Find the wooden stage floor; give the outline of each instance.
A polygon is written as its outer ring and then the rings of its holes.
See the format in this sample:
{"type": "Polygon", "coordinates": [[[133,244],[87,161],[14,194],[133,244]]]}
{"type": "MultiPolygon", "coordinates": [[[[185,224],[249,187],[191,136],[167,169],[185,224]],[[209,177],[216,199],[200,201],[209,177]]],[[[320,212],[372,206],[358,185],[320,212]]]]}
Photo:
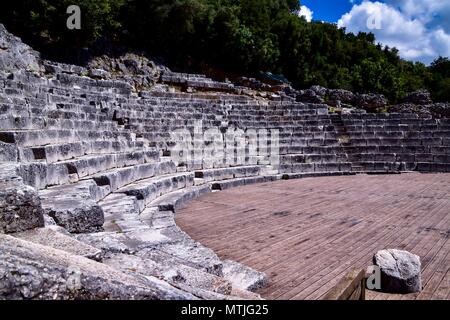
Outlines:
{"type": "Polygon", "coordinates": [[[192,237],[213,250],[222,258],[235,260],[267,274],[270,282],[269,286],[259,292],[265,299],[320,299],[353,267],[364,268],[371,264],[372,255],[380,249],[395,248],[407,250],[420,256],[422,261],[422,275],[424,290],[419,294],[391,295],[368,292],[367,299],[450,299],[450,174],[413,174],[396,175],[365,175],[300,179],[253,185],[205,195],[190,203],[177,214],[177,224],[192,237]]]}

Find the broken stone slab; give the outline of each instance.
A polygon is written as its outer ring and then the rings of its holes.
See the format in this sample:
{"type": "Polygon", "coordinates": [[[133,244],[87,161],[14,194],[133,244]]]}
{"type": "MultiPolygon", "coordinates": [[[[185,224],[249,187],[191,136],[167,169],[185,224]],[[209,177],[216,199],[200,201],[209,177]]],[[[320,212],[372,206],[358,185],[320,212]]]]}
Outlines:
{"type": "Polygon", "coordinates": [[[90,259],[98,261],[101,261],[102,255],[102,251],[96,248],[79,241],[72,237],[65,229],[55,226],[50,227],[40,228],[14,234],[15,237],[31,242],[47,246],[90,259]]]}
{"type": "Polygon", "coordinates": [[[223,260],[223,277],[232,283],[233,287],[243,290],[252,292],[264,287],[267,285],[268,281],[266,274],[257,271],[241,264],[237,262],[229,260],[223,260]]]}
{"type": "Polygon", "coordinates": [[[45,70],[47,73],[56,74],[63,73],[80,75],[88,73],[87,72],[86,68],[79,66],[67,64],[52,62],[45,60],[43,62],[45,70]]]}
{"type": "Polygon", "coordinates": [[[9,33],[6,29],[3,24],[0,24],[0,70],[7,72],[11,72],[21,70],[27,70],[35,72],[39,72],[43,70],[40,64],[40,58],[39,53],[35,51],[30,47],[22,42],[21,39],[9,33]]]}
{"type": "Polygon", "coordinates": [[[19,152],[17,146],[14,145],[9,143],[5,143],[0,141],[0,161],[11,162],[16,162],[18,159],[19,152]]]}
{"type": "Polygon", "coordinates": [[[91,246],[99,249],[103,251],[103,256],[108,256],[112,254],[122,253],[127,254],[132,254],[136,252],[139,244],[128,238],[124,233],[118,232],[99,232],[97,233],[93,233],[79,234],[73,235],[76,239],[91,246]]]}
{"type": "Polygon", "coordinates": [[[18,167],[14,164],[2,164],[0,170],[0,233],[11,233],[23,231],[44,226],[43,210],[37,192],[31,187],[24,184],[22,179],[18,174],[18,167]]]}
{"type": "Polygon", "coordinates": [[[38,190],[44,189],[53,186],[65,184],[69,183],[69,172],[67,166],[58,163],[56,164],[48,164],[45,162],[28,162],[23,160],[20,164],[19,173],[23,179],[25,184],[29,185],[38,190]]]}
{"type": "Polygon", "coordinates": [[[388,102],[386,98],[382,95],[378,94],[359,94],[354,96],[353,103],[356,107],[361,108],[365,110],[370,112],[374,112],[387,106],[388,102]]]}
{"type": "Polygon", "coordinates": [[[211,191],[209,184],[197,187],[193,187],[176,191],[162,196],[157,199],[151,203],[148,207],[157,207],[161,211],[170,211],[174,212],[181,207],[187,202],[211,191]]]}
{"type": "Polygon", "coordinates": [[[144,248],[153,247],[159,245],[173,242],[173,240],[163,234],[160,230],[156,230],[151,228],[142,222],[140,222],[148,227],[144,229],[133,230],[125,233],[128,238],[135,246],[139,250],[144,248]]]}
{"type": "Polygon", "coordinates": [[[47,189],[40,192],[40,196],[44,213],[52,218],[58,225],[63,227],[72,233],[81,233],[101,231],[104,223],[104,214],[102,208],[97,204],[96,200],[101,197],[101,189],[91,180],[88,180],[69,185],[65,185],[47,189]]]}
{"type": "Polygon", "coordinates": [[[232,287],[230,282],[224,279],[197,269],[195,269],[185,265],[169,261],[163,257],[160,259],[154,259],[158,256],[152,256],[153,259],[140,257],[131,255],[117,254],[107,259],[104,263],[118,269],[121,269],[125,271],[138,273],[147,276],[154,276],[173,284],[181,283],[191,287],[200,288],[209,291],[226,295],[231,294],[232,287]]]}
{"type": "Polygon", "coordinates": [[[90,69],[89,68],[88,76],[95,79],[106,79],[111,77],[111,75],[106,71],[102,69],[94,68],[90,69]]]}
{"type": "Polygon", "coordinates": [[[240,289],[235,287],[233,287],[230,296],[235,297],[239,298],[237,299],[252,300],[265,300],[259,294],[249,291],[240,289]]]}
{"type": "Polygon", "coordinates": [[[92,180],[84,180],[76,183],[58,186],[53,187],[43,190],[39,192],[40,197],[43,203],[50,203],[56,199],[76,199],[93,200],[98,201],[102,198],[103,194],[100,189],[98,185],[92,180]]]}
{"type": "Polygon", "coordinates": [[[0,235],[0,292],[0,299],[39,299],[66,300],[75,299],[108,300],[124,299],[129,300],[136,299],[175,299],[179,300],[196,299],[195,296],[172,286],[165,282],[153,277],[140,277],[122,272],[108,266],[86,258],[70,254],[66,252],[5,235],[0,235]]]}
{"type": "Polygon", "coordinates": [[[422,290],[421,275],[421,264],[420,257],[416,255],[406,251],[394,249],[380,250],[373,256],[373,263],[380,268],[381,274],[381,291],[389,293],[393,293],[402,294],[419,292],[422,290]]]}
{"type": "Polygon", "coordinates": [[[178,173],[176,174],[164,175],[142,180],[124,187],[118,190],[117,192],[125,194],[129,196],[135,196],[138,200],[142,200],[146,204],[147,204],[164,194],[166,194],[176,190],[185,188],[187,186],[193,185],[194,173],[178,173]]]}
{"type": "Polygon", "coordinates": [[[222,276],[222,272],[223,264],[214,251],[205,247],[187,236],[179,242],[173,243],[169,243],[158,245],[156,248],[160,251],[184,261],[193,268],[202,269],[209,273],[219,276],[222,276]]]}
{"type": "Polygon", "coordinates": [[[110,185],[111,191],[115,191],[120,188],[140,180],[149,178],[155,176],[155,171],[158,167],[157,164],[151,163],[148,163],[129,167],[112,169],[108,171],[97,174],[92,177],[93,180],[96,181],[97,185],[110,185]]]}
{"type": "Polygon", "coordinates": [[[42,204],[46,214],[53,218],[57,225],[64,227],[67,230],[72,233],[79,233],[96,232],[101,231],[104,223],[104,216],[103,211],[99,205],[92,200],[77,198],[72,198],[69,197],[65,198],[53,199],[50,201],[46,201],[42,204]]]}
{"type": "Polygon", "coordinates": [[[426,90],[420,90],[407,94],[402,100],[403,103],[410,103],[416,105],[429,105],[433,103],[430,92],[426,90]]]}

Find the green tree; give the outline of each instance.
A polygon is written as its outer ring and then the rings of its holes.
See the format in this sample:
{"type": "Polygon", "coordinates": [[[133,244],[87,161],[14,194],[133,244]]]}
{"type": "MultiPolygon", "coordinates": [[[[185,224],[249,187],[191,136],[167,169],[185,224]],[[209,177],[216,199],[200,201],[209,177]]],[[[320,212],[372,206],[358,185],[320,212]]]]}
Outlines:
{"type": "Polygon", "coordinates": [[[107,47],[124,46],[145,51],[152,55],[161,57],[170,67],[185,71],[213,70],[226,75],[258,75],[261,70],[285,75],[296,87],[303,88],[318,84],[332,88],[342,88],[359,92],[377,92],[385,95],[394,102],[398,101],[408,92],[423,88],[430,89],[434,99],[441,101],[449,100],[450,60],[443,57],[437,59],[428,67],[421,63],[414,63],[400,59],[398,50],[377,43],[374,35],[370,33],[351,34],[333,24],[314,21],[309,23],[303,18],[298,16],[300,2],[296,0],[20,0],[4,0],[0,20],[10,31],[19,35],[51,58],[80,61],[78,54],[86,47],[91,47],[93,53],[102,53],[107,47]],[[65,26],[67,5],[78,4],[82,10],[82,30],[70,31],[65,26]]]}

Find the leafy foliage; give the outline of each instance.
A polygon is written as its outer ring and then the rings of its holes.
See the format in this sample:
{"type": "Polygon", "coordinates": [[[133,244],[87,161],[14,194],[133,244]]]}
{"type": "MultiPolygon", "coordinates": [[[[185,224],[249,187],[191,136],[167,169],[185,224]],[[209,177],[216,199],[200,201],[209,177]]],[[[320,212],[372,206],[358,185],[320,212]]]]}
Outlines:
{"type": "Polygon", "coordinates": [[[376,43],[374,35],[365,33],[351,34],[333,24],[317,22],[308,23],[304,18],[297,16],[301,4],[296,0],[20,0],[4,0],[4,9],[0,13],[0,19],[12,32],[16,33],[45,53],[58,57],[67,57],[72,52],[79,53],[83,47],[95,47],[105,39],[146,51],[152,55],[163,57],[172,67],[190,70],[208,67],[223,71],[227,74],[256,74],[262,70],[285,75],[295,86],[302,88],[317,84],[333,88],[343,88],[359,92],[376,92],[384,94],[395,103],[408,92],[423,88],[429,89],[437,100],[450,100],[450,61],[446,58],[439,58],[430,67],[400,59],[396,48],[383,47],[376,43]],[[78,4],[82,10],[82,31],[69,31],[65,26],[67,5],[78,4]]]}

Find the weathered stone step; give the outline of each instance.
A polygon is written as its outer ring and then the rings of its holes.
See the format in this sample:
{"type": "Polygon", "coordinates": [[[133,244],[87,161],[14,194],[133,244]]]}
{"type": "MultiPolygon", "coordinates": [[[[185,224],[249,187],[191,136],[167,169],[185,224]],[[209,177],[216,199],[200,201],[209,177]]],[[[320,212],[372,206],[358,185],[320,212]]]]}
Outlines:
{"type": "MultiPolygon", "coordinates": [[[[135,221],[139,214],[140,210],[138,202],[136,198],[134,197],[127,196],[123,194],[111,194],[99,202],[99,205],[102,209],[104,213],[105,222],[103,226],[104,230],[108,232],[123,232],[130,229],[130,227],[128,223],[130,220],[135,221]]],[[[142,224],[137,228],[148,227],[139,220],[142,224]]]]}
{"type": "Polygon", "coordinates": [[[403,171],[408,171],[403,162],[396,162],[380,161],[366,162],[362,161],[357,163],[358,165],[363,167],[365,173],[366,172],[378,172],[391,173],[395,173],[403,171]]]}
{"type": "Polygon", "coordinates": [[[117,168],[139,165],[147,163],[153,163],[159,159],[159,155],[155,150],[151,149],[149,150],[107,154],[94,154],[78,157],[77,159],[62,161],[58,163],[64,165],[68,168],[70,174],[75,174],[77,179],[80,179],[95,175],[101,172],[117,168]]]}
{"type": "Polygon", "coordinates": [[[18,233],[13,236],[21,239],[38,244],[44,245],[56,249],[61,250],[74,255],[80,256],[97,261],[102,261],[102,252],[101,250],[79,241],[74,238],[63,228],[55,226],[49,226],[44,228],[39,228],[18,233]]]}
{"type": "Polygon", "coordinates": [[[31,187],[25,184],[23,179],[19,174],[19,165],[10,163],[0,163],[0,233],[11,233],[23,231],[44,226],[43,212],[40,200],[36,191],[31,187]]]}
{"type": "Polygon", "coordinates": [[[176,171],[173,162],[169,161],[165,161],[161,162],[149,163],[122,168],[113,169],[88,177],[89,178],[94,180],[99,186],[106,185],[110,186],[111,191],[114,192],[120,188],[140,180],[151,178],[161,175],[174,173],[176,171]]]}
{"type": "Polygon", "coordinates": [[[39,195],[45,214],[53,219],[57,225],[61,226],[72,233],[83,233],[101,231],[104,223],[104,216],[103,211],[97,203],[100,199],[104,198],[110,191],[106,189],[99,188],[93,180],[87,180],[73,184],[54,187],[39,191],[39,195]]]}
{"type": "Polygon", "coordinates": [[[145,205],[165,194],[176,190],[191,186],[193,186],[194,178],[194,173],[186,172],[188,173],[181,173],[161,175],[153,178],[143,180],[124,187],[117,190],[116,193],[123,193],[129,196],[134,196],[145,205]]]}
{"type": "Polygon", "coordinates": [[[299,163],[318,163],[339,162],[347,162],[348,160],[345,154],[288,154],[281,156],[280,161],[282,164],[299,163]]]}
{"type": "Polygon", "coordinates": [[[450,172],[450,164],[449,162],[445,163],[441,163],[431,162],[433,163],[427,162],[420,162],[416,164],[416,170],[422,172],[450,172]]]}
{"type": "Polygon", "coordinates": [[[287,154],[306,154],[327,155],[331,155],[342,154],[342,146],[332,145],[334,146],[311,146],[305,147],[301,146],[297,147],[293,146],[284,147],[280,146],[280,154],[284,155],[287,154]]]}
{"type": "Polygon", "coordinates": [[[255,291],[266,286],[268,282],[268,278],[265,274],[252,269],[241,264],[230,260],[224,260],[223,263],[223,275],[224,279],[228,280],[233,286],[243,290],[251,291],[255,291]]]}
{"type": "Polygon", "coordinates": [[[210,185],[206,184],[205,185],[190,187],[180,190],[172,192],[162,196],[148,204],[146,208],[156,208],[160,211],[170,211],[174,212],[181,207],[186,203],[191,200],[196,198],[211,191],[210,185]]]}
{"type": "Polygon", "coordinates": [[[110,300],[121,299],[197,299],[195,295],[190,294],[154,277],[138,277],[117,270],[104,264],[58,250],[9,236],[0,234],[0,269],[3,275],[3,282],[6,289],[1,293],[5,297],[11,299],[24,299],[24,291],[17,288],[28,288],[25,294],[25,298],[32,299],[106,299],[110,300]],[[74,275],[80,280],[77,285],[73,285],[74,275]],[[49,291],[47,286],[51,286],[54,290],[49,291]],[[30,274],[30,268],[37,272],[30,274]]]}
{"type": "MultiPolygon", "coordinates": [[[[72,160],[66,160],[53,163],[48,163],[44,161],[25,162],[21,162],[19,166],[19,171],[25,183],[39,189],[44,189],[48,187],[72,183],[76,182],[82,179],[87,179],[101,172],[113,169],[133,166],[137,166],[158,161],[159,157],[155,150],[142,151],[110,154],[89,155],[78,157],[72,160]]],[[[11,153],[15,150],[5,150],[11,153]]]]}
{"type": "MultiPolygon", "coordinates": [[[[213,251],[203,246],[186,235],[186,237],[178,242],[162,244],[157,246],[158,253],[162,252],[179,260],[181,263],[197,269],[203,270],[208,273],[218,276],[222,276],[222,270],[223,266],[221,261],[213,251]]],[[[152,256],[153,252],[148,249],[145,253],[139,254],[144,257],[152,256]]]]}
{"type": "Polygon", "coordinates": [[[44,115],[35,116],[31,116],[25,115],[4,115],[0,116],[0,131],[27,130],[39,130],[46,129],[50,130],[67,129],[91,131],[94,130],[113,131],[117,131],[118,129],[117,123],[110,121],[103,121],[83,120],[61,119],[54,119],[48,118],[44,115]]]}
{"type": "Polygon", "coordinates": [[[256,176],[261,172],[261,166],[238,166],[240,167],[220,168],[195,171],[195,178],[200,178],[207,182],[245,177],[256,176]]]}
{"type": "Polygon", "coordinates": [[[241,178],[227,180],[223,181],[213,182],[212,185],[212,190],[224,190],[232,188],[251,184],[267,182],[274,181],[278,179],[278,175],[274,176],[260,176],[241,178]]]}
{"type": "Polygon", "coordinates": [[[105,260],[104,263],[116,269],[148,276],[153,276],[176,286],[179,283],[195,288],[199,288],[205,290],[225,295],[230,295],[232,291],[232,284],[225,279],[192,267],[179,263],[175,259],[171,260],[165,259],[165,256],[159,258],[156,254],[149,257],[144,258],[132,255],[116,254],[105,260]]]}
{"type": "Polygon", "coordinates": [[[5,143],[0,141],[0,162],[15,162],[19,161],[19,149],[16,145],[8,143],[5,143]]]}
{"type": "Polygon", "coordinates": [[[348,172],[337,171],[333,172],[307,172],[309,173],[303,172],[289,173],[285,173],[281,175],[280,179],[286,180],[293,179],[312,178],[317,177],[338,176],[349,175],[353,175],[356,173],[352,172],[348,172]]]}
{"type": "Polygon", "coordinates": [[[347,161],[342,162],[317,163],[304,163],[282,164],[280,166],[280,171],[283,173],[309,173],[344,172],[351,172],[351,163],[347,161]]]}
{"type": "MultiPolygon", "coordinates": [[[[137,172],[142,168],[139,166],[148,163],[153,163],[159,160],[159,154],[154,150],[150,149],[148,150],[131,152],[107,154],[95,154],[82,156],[72,160],[66,160],[53,163],[48,163],[44,161],[25,162],[21,162],[19,166],[19,171],[25,183],[38,189],[44,189],[48,187],[67,184],[76,182],[82,179],[91,179],[100,172],[127,167],[137,166],[137,172]]],[[[101,177],[96,181],[102,182],[101,177]]],[[[172,164],[173,168],[176,165],[172,164]]]]}
{"type": "Polygon", "coordinates": [[[0,131],[0,141],[7,143],[14,143],[19,146],[24,147],[44,146],[51,144],[57,144],[63,142],[94,141],[97,140],[123,140],[134,141],[136,138],[134,133],[127,132],[95,131],[82,131],[66,130],[60,129],[62,130],[46,130],[0,131]]]}

